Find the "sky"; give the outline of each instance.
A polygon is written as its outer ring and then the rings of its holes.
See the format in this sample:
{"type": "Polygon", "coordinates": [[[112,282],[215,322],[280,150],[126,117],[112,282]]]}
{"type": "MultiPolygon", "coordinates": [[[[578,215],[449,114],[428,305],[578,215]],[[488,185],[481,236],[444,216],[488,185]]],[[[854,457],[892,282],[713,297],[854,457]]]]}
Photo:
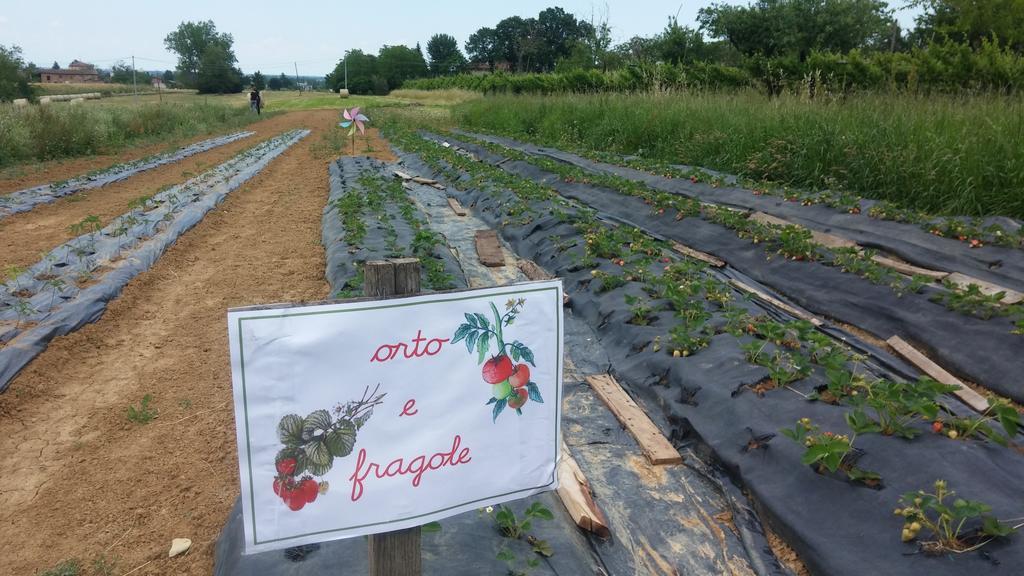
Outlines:
{"type": "MultiPolygon", "coordinates": [[[[138,70],[174,69],[177,57],[165,49],[162,39],[182,21],[214,20],[218,30],[232,34],[240,68],[247,73],[260,69],[264,74],[294,73],[297,66],[299,75],[323,75],[331,71],[347,49],[359,49],[375,54],[382,44],[425,45],[433,33],[450,33],[463,45],[468,36],[483,26],[493,26],[503,18],[515,15],[530,17],[551,6],[559,6],[581,18],[598,21],[607,13],[616,43],[638,35],[649,36],[662,31],[668,16],[678,14],[680,24],[694,26],[697,10],[713,2],[690,0],[523,0],[512,2],[491,2],[480,0],[373,0],[362,4],[346,0],[323,1],[149,0],[50,0],[43,5],[25,0],[0,0],[0,44],[21,46],[24,60],[46,68],[56,61],[64,68],[74,58],[105,68],[135,56],[138,70]]],[[[902,26],[911,28],[916,11],[903,10],[896,15],[902,26]]],[[[747,0],[729,0],[739,5],[747,0]]]]}

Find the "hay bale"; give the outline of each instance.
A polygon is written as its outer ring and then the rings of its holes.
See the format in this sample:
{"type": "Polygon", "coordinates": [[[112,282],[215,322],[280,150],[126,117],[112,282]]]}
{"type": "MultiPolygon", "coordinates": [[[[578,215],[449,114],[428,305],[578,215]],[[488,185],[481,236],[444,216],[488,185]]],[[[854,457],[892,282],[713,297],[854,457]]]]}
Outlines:
{"type": "Polygon", "coordinates": [[[39,104],[42,105],[46,105],[50,103],[51,101],[51,97],[49,96],[44,96],[39,99],[39,104]]]}
{"type": "Polygon", "coordinates": [[[349,91],[350,90],[346,89],[342,88],[343,89],[339,89],[339,97],[342,98],[347,98],[350,96],[349,91]]]}
{"type": "Polygon", "coordinates": [[[19,107],[24,107],[28,106],[29,102],[28,99],[24,98],[17,98],[19,99],[14,99],[13,102],[14,106],[19,107]]]}

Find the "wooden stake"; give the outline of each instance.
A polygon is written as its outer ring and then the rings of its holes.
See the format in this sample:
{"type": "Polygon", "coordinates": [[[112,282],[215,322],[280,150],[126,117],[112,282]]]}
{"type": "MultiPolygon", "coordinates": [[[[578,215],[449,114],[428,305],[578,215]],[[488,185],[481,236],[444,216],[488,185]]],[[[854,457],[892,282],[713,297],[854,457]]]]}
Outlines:
{"type": "MultiPolygon", "coordinates": [[[[407,529],[378,534],[369,535],[368,542],[369,576],[420,576],[422,572],[421,549],[421,527],[407,529]]],[[[372,297],[383,298],[392,296],[413,295],[420,292],[420,261],[414,257],[381,261],[367,261],[364,266],[364,295],[372,297]]]]}
{"type": "Polygon", "coordinates": [[[603,538],[610,537],[610,531],[604,515],[593,499],[590,484],[563,441],[561,448],[562,456],[558,469],[559,485],[557,493],[570,515],[578,526],[603,538]]]}

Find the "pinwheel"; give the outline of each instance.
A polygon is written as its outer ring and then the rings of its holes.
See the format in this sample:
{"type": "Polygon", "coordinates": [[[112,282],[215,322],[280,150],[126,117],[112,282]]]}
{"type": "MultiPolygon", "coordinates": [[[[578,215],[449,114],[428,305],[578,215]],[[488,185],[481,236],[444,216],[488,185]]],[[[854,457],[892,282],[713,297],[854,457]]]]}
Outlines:
{"type": "Polygon", "coordinates": [[[352,139],[352,144],[353,154],[355,151],[355,133],[357,128],[361,136],[365,136],[365,127],[364,123],[370,121],[367,117],[361,113],[359,107],[343,110],[343,116],[344,120],[338,125],[344,128],[349,128],[348,134],[352,139]]]}

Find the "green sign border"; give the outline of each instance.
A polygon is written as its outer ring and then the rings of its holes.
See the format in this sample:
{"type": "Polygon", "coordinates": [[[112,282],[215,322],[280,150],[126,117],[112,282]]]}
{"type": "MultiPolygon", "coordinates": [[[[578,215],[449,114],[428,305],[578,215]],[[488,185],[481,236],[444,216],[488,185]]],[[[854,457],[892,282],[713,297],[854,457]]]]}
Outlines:
{"type": "MultiPolygon", "coordinates": [[[[562,302],[558,297],[559,287],[553,287],[497,292],[484,295],[456,297],[425,301],[388,304],[367,303],[373,305],[347,309],[310,312],[299,312],[287,314],[265,314],[258,316],[241,317],[237,318],[239,354],[241,374],[243,409],[245,425],[246,449],[250,489],[250,507],[252,518],[253,545],[261,545],[374,526],[381,526],[431,515],[478,502],[537,490],[553,485],[557,477],[557,465],[553,471],[551,479],[548,483],[542,485],[476,499],[416,515],[387,521],[343,527],[313,532],[282,538],[260,541],[256,533],[256,511],[254,495],[254,477],[252,466],[245,370],[245,359],[242,335],[242,321],[250,321],[305,316],[322,315],[405,307],[484,299],[493,299],[498,297],[551,291],[555,292],[556,317],[556,334],[561,333],[562,315],[562,302]]],[[[561,414],[561,403],[562,389],[558,386],[555,407],[555,434],[557,438],[561,414]]],[[[557,374],[561,373],[563,361],[561,339],[556,337],[556,346],[557,374]]],[[[561,448],[556,440],[554,454],[556,462],[561,448]]]]}

